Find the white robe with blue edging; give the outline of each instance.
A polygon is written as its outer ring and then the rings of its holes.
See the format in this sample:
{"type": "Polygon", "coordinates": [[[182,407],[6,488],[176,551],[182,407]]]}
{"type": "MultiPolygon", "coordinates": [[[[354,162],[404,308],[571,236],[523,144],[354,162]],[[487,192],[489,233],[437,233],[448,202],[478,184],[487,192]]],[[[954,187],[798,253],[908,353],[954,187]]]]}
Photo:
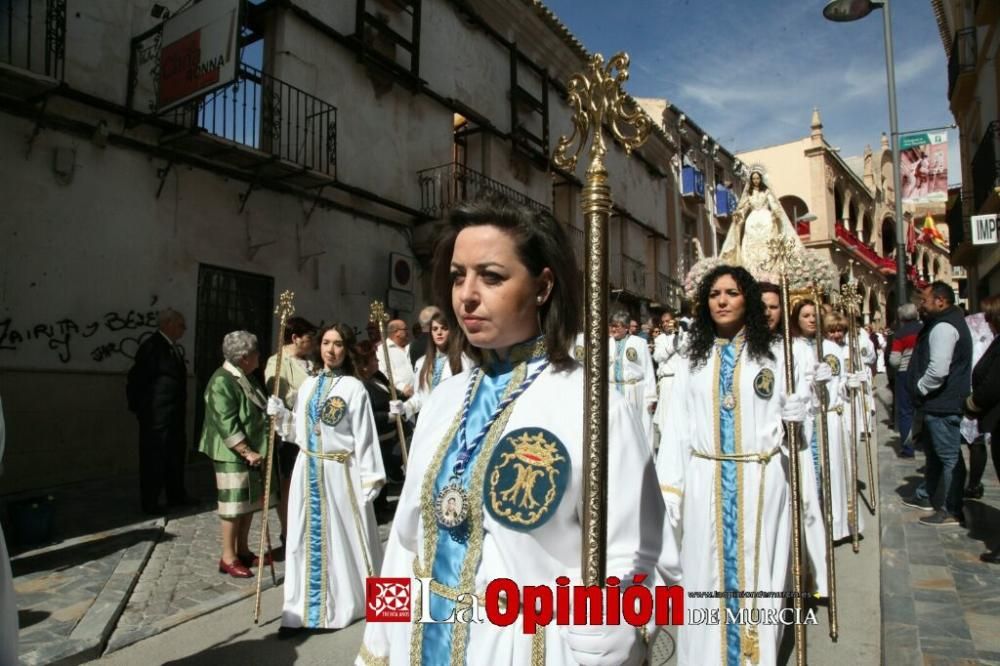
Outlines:
{"type": "MultiPolygon", "coordinates": [[[[570,471],[562,498],[547,522],[526,532],[509,528],[483,507],[479,558],[470,592],[481,595],[489,582],[507,577],[522,585],[552,585],[561,574],[578,579],[581,555],[583,402],[583,369],[578,366],[567,372],[556,372],[550,365],[515,402],[498,442],[518,429],[545,431],[560,442],[569,455],[570,471]]],[[[642,572],[652,576],[659,553],[663,509],[650,452],[632,410],[620,396],[609,395],[608,437],[615,454],[609,458],[608,487],[607,573],[631,580],[633,574],[642,572]]],[[[381,573],[382,577],[414,577],[415,569],[429,569],[433,563],[424,561],[428,529],[439,530],[437,524],[425,525],[423,512],[435,497],[426,495],[425,477],[439,478],[439,471],[431,465],[461,411],[470,375],[467,371],[438,386],[425,404],[416,430],[407,475],[381,573]]],[[[531,663],[533,636],[524,633],[520,619],[506,628],[486,623],[470,625],[467,642],[453,641],[468,666],[518,666],[531,663]]],[[[414,623],[368,623],[357,663],[416,664],[411,657],[414,623]]],[[[545,664],[556,665],[575,663],[558,627],[551,625],[544,633],[545,664]]],[[[490,455],[486,443],[469,467],[474,470],[477,461],[490,455]]],[[[470,502],[485,503],[485,494],[470,498],[470,502]]],[[[476,557],[471,545],[466,557],[476,557]]],[[[413,607],[414,620],[420,608],[413,607]]]]}
{"type": "MultiPolygon", "coordinates": [[[[781,448],[764,465],[757,462],[722,462],[697,456],[695,452],[712,456],[722,452],[716,434],[721,432],[721,394],[715,404],[719,378],[719,351],[713,348],[706,363],[692,370],[689,363],[682,363],[674,380],[673,397],[665,418],[666,426],[657,457],[657,472],[664,495],[681,496],[681,519],[678,528],[665,528],[665,539],[679,539],[681,579],[687,594],[686,609],[719,612],[724,620],[727,608],[726,599],[693,597],[690,592],[720,592],[724,590],[783,592],[791,589],[789,576],[791,537],[790,502],[787,449],[781,448]],[[755,540],[758,527],[758,502],[761,474],[765,480],[759,544],[755,540]],[[728,531],[722,518],[727,509],[739,512],[728,531]],[[723,465],[729,465],[736,477],[733,483],[724,483],[723,465]],[[736,578],[733,586],[724,584],[728,572],[736,578]],[[754,564],[758,566],[755,582],[754,564]]],[[[753,360],[744,346],[738,360],[739,373],[732,378],[736,401],[733,436],[737,454],[768,454],[783,445],[783,426],[780,414],[780,394],[785,387],[781,344],[772,346],[773,359],[753,360]],[[763,398],[755,392],[755,379],[766,368],[774,377],[772,396],[763,398]]],[[[731,648],[742,654],[742,638],[728,637],[725,624],[686,624],[678,628],[677,664],[707,666],[730,663],[726,655],[731,648]]],[[[759,625],[760,664],[775,664],[781,630],[779,625],[759,625]]],[[[784,598],[757,598],[756,608],[781,608],[784,598]]],[[[810,552],[813,567],[825,577],[825,566],[810,552]]],[[[752,599],[744,598],[729,602],[743,608],[751,608],[752,599]]],[[[662,567],[669,570],[673,563],[661,562],[662,567]]]]}
{"type": "Polygon", "coordinates": [[[294,434],[291,438],[301,449],[292,472],[289,495],[282,627],[342,628],[365,615],[366,555],[374,573],[381,567],[382,551],[374,510],[369,500],[385,482],[385,474],[369,399],[363,384],[354,377],[325,378],[326,383],[337,381],[331,389],[324,385],[326,400],[337,396],[343,400],[346,408],[341,419],[334,426],[321,422],[319,436],[310,436],[309,402],[322,376],[308,378],[300,387],[293,419],[294,434]],[[309,451],[331,454],[350,454],[346,463],[309,455],[309,451]],[[359,523],[354,514],[351,497],[352,491],[357,503],[359,523]],[[345,468],[350,476],[350,487],[345,468]]]}

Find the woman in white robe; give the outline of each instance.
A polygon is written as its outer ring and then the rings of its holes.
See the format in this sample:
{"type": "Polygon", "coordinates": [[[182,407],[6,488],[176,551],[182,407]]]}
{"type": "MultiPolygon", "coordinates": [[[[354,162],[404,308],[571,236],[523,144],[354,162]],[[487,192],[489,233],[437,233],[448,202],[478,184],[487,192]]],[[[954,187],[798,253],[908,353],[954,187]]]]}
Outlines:
{"type": "Polygon", "coordinates": [[[443,381],[472,367],[472,359],[460,352],[452,352],[449,342],[450,338],[450,328],[444,315],[439,312],[433,315],[430,324],[430,335],[432,344],[428,348],[428,352],[416,360],[414,373],[417,380],[414,395],[405,401],[390,401],[390,415],[402,414],[407,420],[414,421],[430,394],[443,381]]]}
{"type": "MultiPolygon", "coordinates": [[[[550,216],[504,199],[468,203],[454,211],[435,252],[433,275],[434,292],[463,348],[480,366],[439,385],[424,405],[415,434],[409,466],[381,573],[382,577],[432,578],[428,602],[432,616],[442,620],[455,612],[459,594],[482,595],[489,582],[507,577],[520,585],[554,585],[558,576],[579,579],[582,548],[583,370],[571,355],[580,315],[580,290],[575,260],[563,227],[550,216]]],[[[640,632],[628,625],[540,627],[535,635],[525,634],[520,617],[508,627],[484,623],[429,624],[416,622],[421,601],[416,581],[412,583],[410,622],[368,622],[356,664],[456,664],[502,666],[529,664],[636,664],[647,655],[640,632]]],[[[653,464],[639,424],[623,397],[609,395],[608,436],[616,451],[609,459],[606,573],[629,580],[636,574],[654,575],[664,517],[653,464]]]]}
{"type": "MultiPolygon", "coordinates": [[[[768,331],[759,286],[745,269],[721,265],[706,275],[698,291],[697,316],[689,334],[688,363],[682,364],[675,379],[674,398],[665,416],[669,435],[661,442],[656,466],[670,524],[664,538],[679,538],[682,580],[686,590],[703,592],[746,591],[782,592],[790,589],[791,511],[787,460],[782,420],[795,427],[805,419],[808,398],[786,394],[781,350],[768,331]]],[[[725,624],[685,624],[678,629],[678,665],[744,664],[746,658],[757,658],[756,664],[775,664],[781,631],[779,625],[744,626],[725,624]]],[[[724,618],[743,609],[778,609],[785,601],[779,598],[723,598],[687,597],[687,608],[719,613],[724,618]]]]}
{"type": "MultiPolygon", "coordinates": [[[[834,378],[829,387],[828,427],[831,433],[831,493],[833,497],[833,539],[839,541],[851,537],[850,505],[852,501],[856,502],[858,532],[862,534],[864,527],[862,504],[855,487],[853,501],[850,493],[851,466],[855,464],[857,440],[851,425],[849,392],[847,384],[848,354],[846,339],[848,324],[843,315],[831,314],[824,319],[824,328],[827,339],[832,345],[826,359],[834,370],[834,378]]],[[[859,429],[864,426],[860,412],[857,416],[859,429]]]]}
{"type": "Polygon", "coordinates": [[[301,450],[292,473],[289,498],[283,609],[280,633],[292,633],[298,629],[325,629],[345,627],[365,614],[366,578],[379,570],[383,556],[372,502],[386,479],[367,390],[354,375],[354,334],[346,325],[336,324],[323,329],[320,336],[320,354],[325,370],[302,383],[291,418],[279,400],[269,399],[268,412],[281,415],[287,440],[296,442],[301,450]]]}

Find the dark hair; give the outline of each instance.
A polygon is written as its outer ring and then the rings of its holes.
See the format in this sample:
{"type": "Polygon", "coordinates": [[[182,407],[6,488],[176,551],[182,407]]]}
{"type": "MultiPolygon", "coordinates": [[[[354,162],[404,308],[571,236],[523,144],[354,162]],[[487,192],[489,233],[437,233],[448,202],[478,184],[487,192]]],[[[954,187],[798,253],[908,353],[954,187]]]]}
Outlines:
{"type": "Polygon", "coordinates": [[[755,188],[752,177],[756,172],[760,177],[760,182],[756,189],[762,191],[767,191],[768,187],[765,181],[764,174],[758,171],[751,171],[747,181],[747,186],[744,193],[748,196],[752,193],[755,188]]]}
{"type": "Polygon", "coordinates": [[[780,296],[781,292],[779,286],[773,283],[764,281],[758,282],[758,286],[762,295],[766,293],[771,293],[776,294],[780,296]]]}
{"type": "Polygon", "coordinates": [[[284,344],[291,344],[293,336],[315,336],[318,328],[303,317],[293,316],[286,321],[283,340],[284,344]]]}
{"type": "Polygon", "coordinates": [[[803,299],[796,303],[792,310],[789,326],[792,337],[796,337],[805,336],[799,325],[798,320],[802,310],[806,306],[812,306],[816,317],[820,316],[814,301],[810,299],[803,299]]]}
{"type": "Polygon", "coordinates": [[[759,286],[750,273],[741,267],[721,265],[706,274],[699,285],[696,301],[696,315],[689,331],[690,336],[689,359],[692,370],[704,364],[708,359],[716,337],[715,325],[711,317],[708,301],[710,292],[714,284],[720,277],[728,275],[733,278],[744,297],[745,305],[744,323],[746,344],[750,357],[759,360],[766,358],[774,360],[770,347],[774,338],[767,326],[764,307],[759,286]]]}
{"type": "Polygon", "coordinates": [[[943,281],[935,281],[930,284],[929,288],[934,298],[940,298],[946,301],[950,307],[955,304],[955,293],[952,287],[943,281]]]}
{"type": "Polygon", "coordinates": [[[335,323],[325,327],[319,332],[318,337],[321,346],[322,340],[326,333],[332,330],[337,332],[343,341],[346,352],[342,367],[344,374],[352,376],[361,379],[359,372],[361,366],[357,354],[357,349],[356,338],[353,329],[345,324],[341,323],[335,323]]]}
{"type": "Polygon", "coordinates": [[[497,195],[460,205],[453,210],[436,244],[432,269],[432,291],[438,304],[445,316],[455,342],[455,349],[466,353],[479,364],[483,361],[482,351],[471,345],[460,327],[452,305],[452,289],[451,262],[457,235],[467,227],[486,225],[497,227],[512,236],[519,259],[533,276],[539,276],[546,267],[553,273],[554,285],[549,297],[538,311],[550,364],[557,369],[566,370],[577,364],[570,353],[581,324],[581,302],[583,290],[572,246],[563,227],[550,213],[533,209],[502,196],[497,195]]]}
{"type": "Polygon", "coordinates": [[[994,295],[981,300],[980,307],[984,315],[985,321],[995,329],[1000,329],[1000,296],[994,295]]]}
{"type": "MultiPolygon", "coordinates": [[[[429,325],[432,329],[434,322],[449,329],[449,336],[445,353],[448,357],[449,365],[453,375],[461,373],[461,350],[454,345],[454,338],[451,334],[452,328],[443,313],[439,311],[431,317],[429,325]]],[[[429,334],[427,348],[424,362],[418,380],[418,386],[422,388],[430,388],[437,356],[440,353],[429,334]]]]}

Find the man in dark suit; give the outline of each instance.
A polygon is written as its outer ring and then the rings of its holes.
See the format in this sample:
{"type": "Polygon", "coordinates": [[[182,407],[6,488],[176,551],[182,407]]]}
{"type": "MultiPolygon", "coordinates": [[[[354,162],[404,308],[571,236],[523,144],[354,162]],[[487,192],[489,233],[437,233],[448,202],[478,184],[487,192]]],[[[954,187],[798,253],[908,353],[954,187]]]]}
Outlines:
{"type": "Polygon", "coordinates": [[[184,335],[186,324],[183,315],[169,308],[158,313],[159,330],[144,341],[138,348],[133,366],[128,375],[127,389],[128,407],[136,416],[139,422],[140,436],[139,449],[141,506],[145,513],[154,514],[163,512],[158,503],[161,491],[165,489],[168,507],[182,507],[196,503],[187,495],[184,486],[184,468],[186,452],[186,367],[182,352],[176,343],[184,335]]]}

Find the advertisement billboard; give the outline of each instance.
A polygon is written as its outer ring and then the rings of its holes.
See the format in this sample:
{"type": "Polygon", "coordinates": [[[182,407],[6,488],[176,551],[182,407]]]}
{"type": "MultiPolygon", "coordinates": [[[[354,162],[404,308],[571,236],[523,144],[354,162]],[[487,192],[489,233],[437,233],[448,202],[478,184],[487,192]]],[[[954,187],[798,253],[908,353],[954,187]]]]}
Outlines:
{"type": "Polygon", "coordinates": [[[948,179],[947,132],[924,132],[900,136],[900,168],[902,199],[903,203],[916,204],[920,203],[947,202],[948,179]]]}
{"type": "Polygon", "coordinates": [[[237,63],[239,8],[240,0],[213,0],[196,4],[172,17],[163,24],[159,69],[158,110],[163,112],[235,80],[237,63]]]}

